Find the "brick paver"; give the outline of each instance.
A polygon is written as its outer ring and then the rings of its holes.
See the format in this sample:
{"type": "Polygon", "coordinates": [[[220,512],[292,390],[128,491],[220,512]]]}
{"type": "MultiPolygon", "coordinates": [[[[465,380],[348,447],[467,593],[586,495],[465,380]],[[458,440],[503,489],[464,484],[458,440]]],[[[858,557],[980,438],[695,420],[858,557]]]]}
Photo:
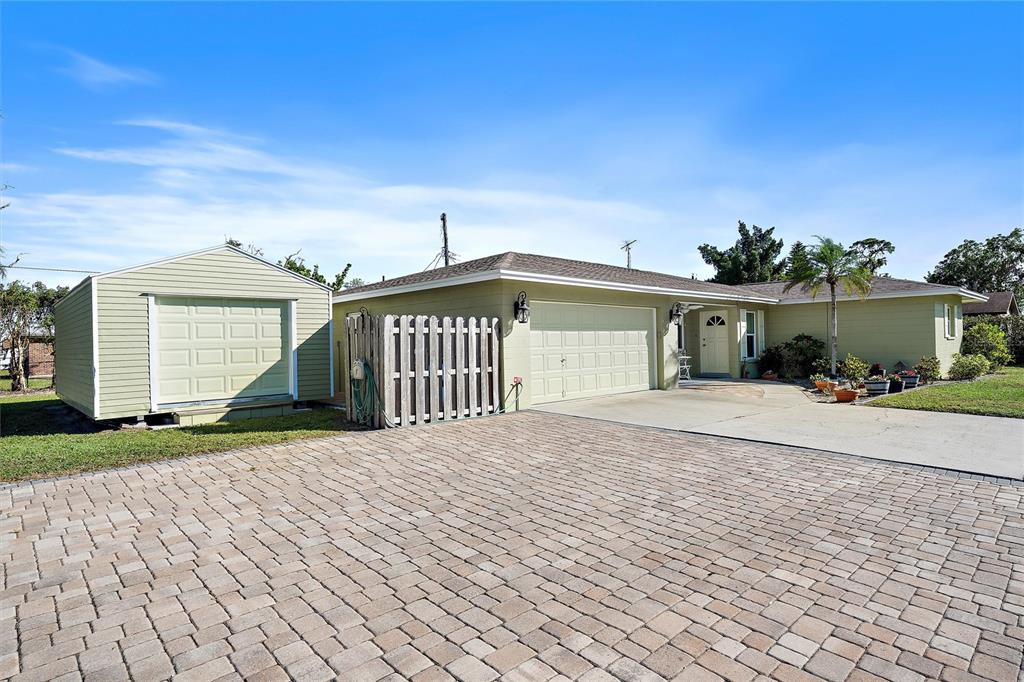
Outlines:
{"type": "Polygon", "coordinates": [[[1024,645],[1024,485],[786,448],[531,412],[456,423],[343,436],[0,488],[0,679],[248,679],[581,680],[1018,679],[1024,645]]]}

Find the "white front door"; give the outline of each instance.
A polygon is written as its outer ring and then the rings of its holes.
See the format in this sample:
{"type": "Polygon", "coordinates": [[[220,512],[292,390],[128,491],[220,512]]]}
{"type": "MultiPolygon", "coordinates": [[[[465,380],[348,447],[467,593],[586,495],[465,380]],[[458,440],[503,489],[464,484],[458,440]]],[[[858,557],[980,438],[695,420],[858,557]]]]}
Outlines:
{"type": "Polygon", "coordinates": [[[729,374],[729,356],[728,329],[725,311],[708,311],[700,313],[700,366],[702,374],[729,374]]]}

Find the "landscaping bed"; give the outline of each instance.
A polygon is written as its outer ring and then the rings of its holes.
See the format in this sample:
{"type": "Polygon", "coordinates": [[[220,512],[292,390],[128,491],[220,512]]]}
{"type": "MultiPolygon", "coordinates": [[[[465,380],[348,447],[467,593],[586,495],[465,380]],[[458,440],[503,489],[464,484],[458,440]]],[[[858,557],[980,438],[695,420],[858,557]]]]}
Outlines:
{"type": "Polygon", "coordinates": [[[11,481],[103,469],[184,456],[209,453],[330,435],[356,428],[345,420],[342,411],[323,408],[285,416],[158,430],[121,430],[99,425],[72,412],[51,393],[6,394],[0,398],[0,481],[11,481]]]}
{"type": "Polygon", "coordinates": [[[918,388],[908,392],[883,396],[866,403],[870,406],[1007,417],[1024,418],[1024,367],[1006,367],[994,374],[985,376],[973,381],[943,382],[918,388]]]}

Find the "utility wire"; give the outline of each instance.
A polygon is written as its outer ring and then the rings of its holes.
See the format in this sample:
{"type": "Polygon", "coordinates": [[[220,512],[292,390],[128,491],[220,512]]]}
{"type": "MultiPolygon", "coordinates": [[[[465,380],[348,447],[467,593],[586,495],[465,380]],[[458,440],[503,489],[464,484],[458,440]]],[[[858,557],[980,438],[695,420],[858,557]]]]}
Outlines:
{"type": "Polygon", "coordinates": [[[83,270],[59,268],[37,267],[27,266],[11,265],[6,267],[9,269],[18,269],[27,270],[74,273],[89,274],[98,274],[98,271],[83,270]]]}

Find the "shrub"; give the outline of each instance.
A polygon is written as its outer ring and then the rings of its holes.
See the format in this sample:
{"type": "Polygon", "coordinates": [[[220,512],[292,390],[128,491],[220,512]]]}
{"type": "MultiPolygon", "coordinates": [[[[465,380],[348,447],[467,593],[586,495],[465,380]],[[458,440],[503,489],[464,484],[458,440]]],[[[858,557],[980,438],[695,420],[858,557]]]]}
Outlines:
{"type": "MultiPolygon", "coordinates": [[[[786,344],[787,348],[788,361],[791,366],[795,376],[807,376],[815,371],[815,363],[825,356],[826,342],[806,334],[799,334],[786,344]]],[[[826,360],[825,370],[830,370],[830,361],[826,360]]]]}
{"type": "Polygon", "coordinates": [[[1006,335],[1007,346],[1015,364],[1024,366],[1024,316],[1019,315],[1011,316],[1004,316],[985,315],[981,316],[965,316],[963,320],[965,334],[973,327],[982,324],[992,324],[998,326],[1006,335]]]}
{"type": "Polygon", "coordinates": [[[770,370],[774,371],[781,376],[788,378],[806,377],[817,371],[827,371],[830,363],[826,359],[824,368],[820,370],[820,361],[824,354],[825,343],[809,335],[799,334],[789,341],[766,348],[759,359],[759,364],[762,372],[770,370]]]}
{"type": "Polygon", "coordinates": [[[961,353],[965,355],[976,354],[983,355],[989,362],[993,371],[1009,363],[1011,359],[1006,340],[1006,334],[997,325],[983,323],[974,325],[964,332],[961,348],[961,353]]]}
{"type": "Polygon", "coordinates": [[[759,359],[759,368],[762,373],[770,371],[780,374],[784,363],[784,358],[782,344],[768,347],[763,352],[759,359]]]}
{"type": "Polygon", "coordinates": [[[920,361],[913,368],[925,383],[931,382],[937,379],[941,374],[940,362],[936,356],[930,357],[922,357],[920,361]]]}
{"type": "Polygon", "coordinates": [[[840,373],[853,384],[857,385],[865,379],[869,374],[869,367],[866,362],[848,353],[846,357],[840,364],[838,368],[840,373]]]}
{"type": "Polygon", "coordinates": [[[873,376],[886,374],[886,369],[879,363],[875,363],[870,366],[869,374],[873,376]]]}
{"type": "Polygon", "coordinates": [[[971,380],[975,379],[989,371],[989,362],[985,356],[980,354],[971,354],[965,355],[957,353],[953,355],[953,360],[948,374],[950,379],[955,380],[971,380]]]}

